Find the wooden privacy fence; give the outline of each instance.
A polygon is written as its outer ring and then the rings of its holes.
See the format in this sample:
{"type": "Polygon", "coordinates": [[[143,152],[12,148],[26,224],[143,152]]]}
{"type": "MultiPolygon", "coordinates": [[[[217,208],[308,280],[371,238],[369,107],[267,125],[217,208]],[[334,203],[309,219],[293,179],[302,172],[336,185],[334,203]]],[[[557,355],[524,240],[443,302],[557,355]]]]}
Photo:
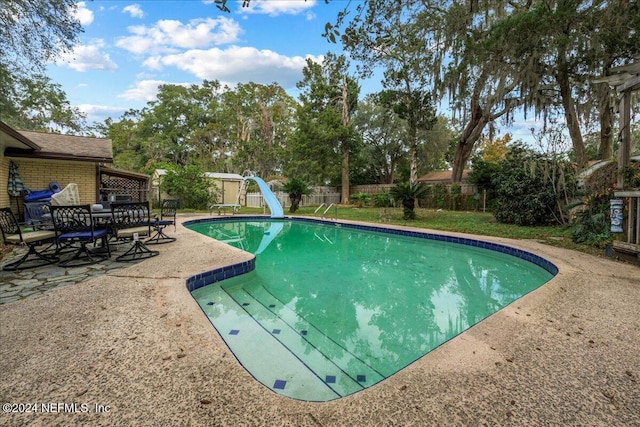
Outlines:
{"type": "MultiPolygon", "coordinates": [[[[350,195],[361,193],[370,195],[377,194],[388,193],[391,187],[392,187],[396,184],[374,184],[370,185],[356,185],[350,187],[350,195]]],[[[466,195],[473,195],[476,193],[476,189],[475,185],[471,184],[460,184],[461,190],[461,194],[466,195]]],[[[450,194],[452,185],[453,184],[444,184],[450,194]]],[[[432,187],[437,184],[425,183],[423,184],[428,187],[432,187]]]]}
{"type": "MultiPolygon", "coordinates": [[[[427,185],[430,189],[428,195],[424,200],[420,200],[420,206],[427,208],[438,208],[458,210],[477,209],[479,200],[476,196],[475,186],[467,184],[462,185],[452,193],[451,185],[441,184],[437,186],[433,185],[427,185]],[[442,191],[436,191],[435,188],[439,188],[442,191]]],[[[309,196],[304,196],[300,206],[319,206],[323,204],[328,205],[341,203],[341,193],[334,188],[335,191],[329,191],[333,188],[322,187],[319,191],[315,189],[314,193],[309,196]]],[[[382,194],[387,194],[393,185],[391,184],[378,184],[376,185],[360,185],[351,187],[351,195],[358,194],[367,194],[370,198],[366,205],[374,206],[374,201],[375,195],[382,194]]],[[[246,200],[246,207],[264,207],[263,195],[259,192],[247,193],[246,200]]],[[[287,193],[276,191],[274,193],[281,204],[285,208],[290,206],[290,201],[287,193]]]]}
{"type": "MultiPolygon", "coordinates": [[[[340,193],[334,192],[328,192],[326,193],[313,194],[309,196],[303,196],[303,198],[300,206],[318,206],[323,203],[327,205],[334,203],[340,203],[340,193]]],[[[263,198],[261,193],[247,193],[246,200],[246,207],[263,207],[264,203],[263,198]]],[[[285,208],[291,205],[288,194],[284,192],[276,191],[274,193],[281,204],[285,208]]]]}

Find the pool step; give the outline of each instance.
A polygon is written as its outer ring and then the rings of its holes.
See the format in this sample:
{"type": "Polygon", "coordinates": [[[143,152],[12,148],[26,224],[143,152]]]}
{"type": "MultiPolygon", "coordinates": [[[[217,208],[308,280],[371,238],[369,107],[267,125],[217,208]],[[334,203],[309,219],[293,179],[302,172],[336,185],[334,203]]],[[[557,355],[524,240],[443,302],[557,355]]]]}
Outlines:
{"type": "Polygon", "coordinates": [[[263,326],[263,318],[259,322],[247,313],[246,306],[238,305],[234,299],[218,286],[210,286],[206,291],[206,295],[199,295],[196,300],[200,301],[201,308],[242,365],[260,382],[277,393],[301,400],[318,401],[328,401],[341,397],[341,394],[333,389],[316,375],[263,326]]]}
{"type": "Polygon", "coordinates": [[[286,348],[299,359],[304,361],[310,371],[341,396],[348,395],[379,382],[385,378],[373,368],[357,358],[347,350],[327,336],[320,330],[299,316],[270,293],[263,286],[251,286],[243,288],[235,288],[229,291],[231,295],[239,304],[286,348]]]}

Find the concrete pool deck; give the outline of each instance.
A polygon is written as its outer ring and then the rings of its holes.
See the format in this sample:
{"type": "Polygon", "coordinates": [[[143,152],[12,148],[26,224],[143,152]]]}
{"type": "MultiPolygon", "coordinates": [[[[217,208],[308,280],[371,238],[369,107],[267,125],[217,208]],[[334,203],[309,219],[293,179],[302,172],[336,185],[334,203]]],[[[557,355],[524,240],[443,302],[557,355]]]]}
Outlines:
{"type": "MultiPolygon", "coordinates": [[[[258,383],[241,367],[184,286],[187,278],[202,271],[249,259],[251,255],[178,226],[176,242],[157,246],[160,256],[70,285],[0,305],[0,401],[15,411],[38,408],[37,412],[0,414],[0,424],[9,426],[30,425],[131,425],[142,426],[173,425],[250,425],[334,426],[353,425],[589,425],[618,426],[640,425],[640,267],[529,241],[477,237],[531,251],[558,265],[560,272],[554,279],[446,343],[393,376],[359,393],[326,403],[301,402],[278,395],[258,383]]],[[[180,222],[195,217],[179,216],[180,222]]]]}

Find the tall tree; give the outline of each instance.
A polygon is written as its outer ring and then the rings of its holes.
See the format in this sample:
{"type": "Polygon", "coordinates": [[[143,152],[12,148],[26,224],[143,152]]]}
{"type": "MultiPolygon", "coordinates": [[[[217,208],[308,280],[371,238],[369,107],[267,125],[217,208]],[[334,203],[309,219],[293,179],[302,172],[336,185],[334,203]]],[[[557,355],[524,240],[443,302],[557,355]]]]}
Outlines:
{"type": "Polygon", "coordinates": [[[77,36],[83,30],[75,14],[77,7],[75,0],[44,0],[40,1],[20,0],[3,0],[0,9],[0,95],[0,119],[19,127],[35,130],[42,130],[54,127],[59,131],[63,130],[77,132],[84,129],[83,117],[78,110],[70,107],[65,94],[60,88],[43,75],[47,63],[63,53],[70,52],[77,41],[77,36]]]}
{"type": "Polygon", "coordinates": [[[86,117],[77,107],[73,107],[67,99],[65,93],[59,84],[53,83],[46,75],[35,75],[31,77],[18,76],[12,77],[13,85],[8,93],[5,93],[6,97],[0,97],[0,120],[4,121],[14,127],[24,129],[36,131],[62,132],[72,134],[79,134],[87,132],[86,117]]]}
{"type": "Polygon", "coordinates": [[[320,162],[319,168],[311,178],[318,182],[322,182],[331,177],[332,170],[340,169],[343,201],[348,200],[349,184],[349,156],[351,152],[354,135],[351,117],[357,104],[359,89],[356,81],[348,75],[349,64],[345,56],[328,53],[321,64],[308,59],[307,64],[303,70],[303,80],[296,85],[301,91],[300,98],[301,104],[298,110],[297,146],[300,151],[291,157],[298,158],[298,165],[306,163],[311,158],[320,162]],[[340,153],[339,168],[332,167],[332,153],[340,153]]]}
{"type": "Polygon", "coordinates": [[[77,6],[76,0],[43,0],[39,1],[21,0],[4,0],[0,9],[0,63],[13,73],[19,70],[23,72],[27,70],[39,72],[43,70],[46,63],[62,53],[71,51],[77,40],[77,35],[83,30],[75,14],[77,6]]]}
{"type": "Polygon", "coordinates": [[[362,156],[365,157],[365,161],[372,176],[376,177],[377,183],[390,184],[394,182],[399,161],[406,156],[408,149],[403,143],[405,132],[404,121],[391,111],[379,104],[377,96],[372,94],[359,103],[358,109],[354,117],[354,123],[356,131],[360,136],[363,144],[362,156]]]}
{"type": "Polygon", "coordinates": [[[417,133],[419,129],[429,129],[435,122],[435,112],[431,104],[429,85],[431,78],[428,72],[432,65],[432,39],[429,26],[414,25],[414,18],[424,8],[419,1],[404,2],[400,5],[379,0],[371,0],[356,6],[357,14],[345,29],[342,40],[346,49],[354,59],[360,61],[359,70],[362,77],[370,77],[374,68],[381,67],[384,71],[383,85],[386,90],[382,95],[383,103],[401,118],[407,121],[408,127],[407,137],[411,167],[410,182],[417,183],[418,159],[418,148],[417,133]]]}
{"type": "Polygon", "coordinates": [[[640,7],[637,2],[593,0],[563,0],[543,1],[528,1],[523,7],[514,10],[492,28],[487,52],[498,60],[520,65],[518,72],[521,96],[525,103],[525,109],[531,110],[547,119],[557,107],[561,109],[571,139],[576,162],[580,168],[586,166],[587,156],[583,134],[583,128],[593,111],[598,114],[601,132],[601,153],[603,157],[610,157],[612,150],[612,113],[610,103],[611,98],[608,90],[594,86],[593,81],[608,74],[611,67],[631,60],[638,51],[640,39],[637,29],[640,24],[640,7]]]}
{"type": "Polygon", "coordinates": [[[436,29],[436,39],[441,40],[436,52],[436,62],[438,66],[435,87],[441,97],[448,95],[455,119],[462,124],[462,129],[456,143],[455,152],[452,162],[452,182],[460,182],[463,171],[476,145],[489,125],[502,118],[508,124],[512,111],[521,104],[517,90],[519,82],[513,64],[499,60],[487,54],[483,44],[491,27],[518,6],[518,2],[479,2],[472,0],[464,0],[451,3],[443,16],[443,25],[436,29]]]}
{"type": "Polygon", "coordinates": [[[410,171],[409,182],[413,184],[417,183],[419,166],[419,151],[420,143],[419,132],[424,131],[428,131],[432,129],[437,120],[436,114],[431,102],[431,98],[429,93],[419,90],[412,89],[409,79],[405,79],[405,90],[388,90],[380,93],[380,102],[387,110],[392,112],[405,122],[405,139],[408,145],[408,149],[410,162],[410,171]]]}
{"type": "Polygon", "coordinates": [[[256,171],[265,176],[280,173],[282,168],[282,152],[290,137],[291,131],[294,127],[295,107],[295,100],[285,92],[283,88],[277,84],[263,85],[251,82],[246,84],[238,84],[234,90],[226,92],[224,96],[224,108],[228,110],[231,127],[234,131],[235,145],[233,164],[240,168],[256,171]]]}
{"type": "MultiPolygon", "coordinates": [[[[441,100],[448,95],[455,119],[463,123],[452,164],[454,181],[459,181],[466,163],[476,143],[489,123],[508,114],[517,104],[511,94],[517,84],[512,75],[512,67],[502,64],[489,63],[477,46],[484,37],[490,24],[504,15],[506,9],[514,6],[495,2],[481,3],[474,0],[453,1],[446,4],[435,0],[411,0],[399,3],[380,0],[370,0],[355,6],[356,13],[344,29],[341,40],[353,57],[362,62],[361,72],[366,75],[375,67],[382,67],[385,71],[384,87],[405,93],[406,113],[411,111],[410,105],[421,105],[415,101],[432,91],[441,100]]],[[[337,28],[344,22],[349,13],[345,10],[339,15],[336,26],[328,25],[326,35],[330,39],[335,38],[337,28]]],[[[412,154],[411,180],[417,179],[416,149],[412,154]]]]}
{"type": "Polygon", "coordinates": [[[112,140],[113,150],[114,166],[125,170],[151,172],[145,169],[149,158],[145,145],[139,135],[137,124],[139,118],[137,110],[128,110],[117,122],[110,118],[103,123],[96,126],[96,129],[99,133],[112,140]]]}

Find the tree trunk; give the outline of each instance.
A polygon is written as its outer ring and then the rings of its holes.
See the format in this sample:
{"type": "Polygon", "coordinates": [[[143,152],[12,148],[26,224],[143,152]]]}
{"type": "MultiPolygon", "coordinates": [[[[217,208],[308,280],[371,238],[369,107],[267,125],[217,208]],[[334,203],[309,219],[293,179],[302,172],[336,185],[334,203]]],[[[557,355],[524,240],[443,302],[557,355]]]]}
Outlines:
{"type": "Polygon", "coordinates": [[[475,144],[479,139],[485,126],[489,121],[491,117],[485,114],[479,103],[479,94],[474,94],[471,101],[472,108],[471,117],[457,143],[452,166],[452,183],[461,183],[464,168],[473,150],[475,144]]]}
{"type": "Polygon", "coordinates": [[[387,175],[388,178],[386,184],[393,184],[394,180],[394,172],[396,168],[396,162],[393,160],[391,160],[390,165],[390,169],[388,174],[387,175]]]}
{"type": "Polygon", "coordinates": [[[410,183],[417,183],[418,178],[417,174],[418,166],[418,152],[417,145],[415,138],[410,147],[410,183]]]}
{"type": "Polygon", "coordinates": [[[342,159],[341,176],[342,188],[341,197],[342,203],[348,204],[350,196],[350,190],[349,167],[349,145],[343,142],[342,145],[342,159]]]}
{"type": "MultiPolygon", "coordinates": [[[[349,203],[350,193],[349,166],[349,159],[350,145],[348,140],[349,136],[346,131],[342,141],[341,146],[342,155],[341,180],[342,187],[341,196],[342,203],[349,203]]],[[[343,82],[341,90],[342,106],[342,125],[346,129],[349,124],[348,86],[347,78],[343,76],[343,82]]]]}
{"type": "Polygon", "coordinates": [[[610,91],[607,85],[602,84],[601,87],[601,95],[599,104],[600,120],[600,139],[599,156],[601,160],[610,160],[613,156],[613,113],[611,103],[610,91]]]}
{"type": "Polygon", "coordinates": [[[572,142],[577,166],[580,170],[585,168],[587,163],[586,152],[578,120],[575,104],[573,100],[567,65],[562,52],[558,56],[558,71],[556,74],[556,80],[560,89],[561,100],[564,110],[566,122],[572,142]]]}
{"type": "Polygon", "coordinates": [[[409,123],[408,135],[409,141],[410,168],[410,183],[414,184],[417,183],[418,176],[418,154],[417,131],[415,123],[417,122],[410,117],[408,121],[409,123]]]}

